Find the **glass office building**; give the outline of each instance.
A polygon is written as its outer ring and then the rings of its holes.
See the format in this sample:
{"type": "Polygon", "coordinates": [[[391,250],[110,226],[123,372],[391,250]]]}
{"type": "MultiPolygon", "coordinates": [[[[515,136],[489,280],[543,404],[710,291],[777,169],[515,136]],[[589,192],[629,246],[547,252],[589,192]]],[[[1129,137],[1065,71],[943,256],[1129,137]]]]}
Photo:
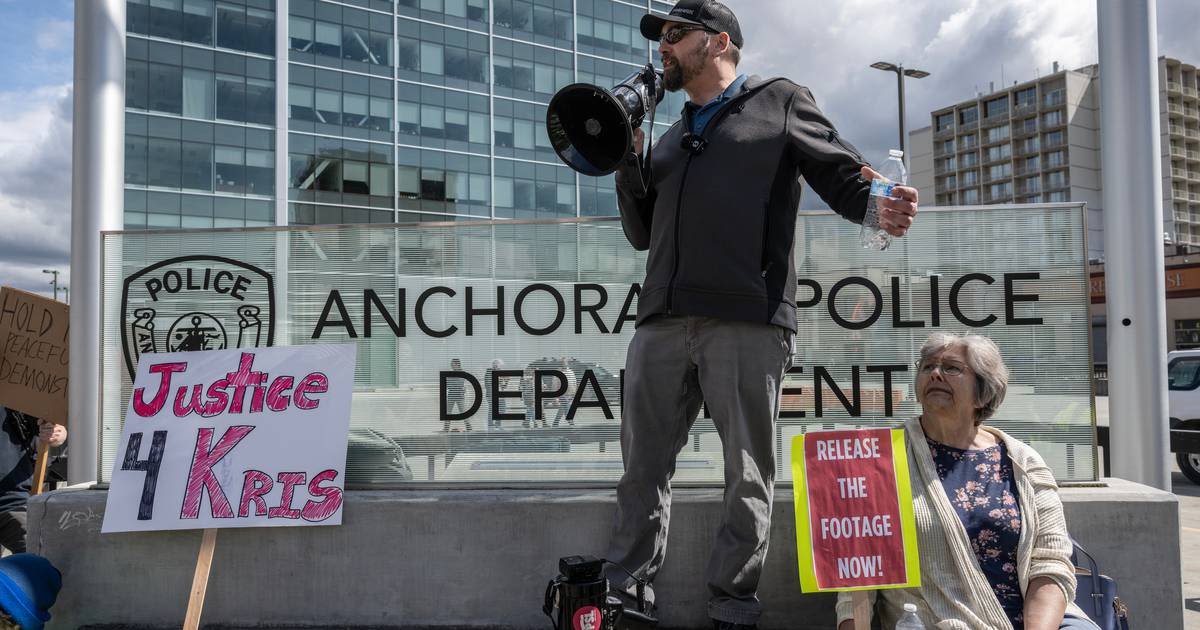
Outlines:
{"type": "MultiPolygon", "coordinates": [[[[377,223],[601,216],[617,214],[612,179],[579,176],[556,160],[545,131],[546,106],[557,89],[575,81],[611,86],[649,61],[657,61],[657,49],[639,35],[636,24],[646,11],[668,12],[669,3],[602,0],[128,0],[127,9],[125,224],[126,229],[229,227],[289,224],[377,223]]],[[[656,133],[678,118],[684,95],[672,93],[660,108],[656,133]]]]}

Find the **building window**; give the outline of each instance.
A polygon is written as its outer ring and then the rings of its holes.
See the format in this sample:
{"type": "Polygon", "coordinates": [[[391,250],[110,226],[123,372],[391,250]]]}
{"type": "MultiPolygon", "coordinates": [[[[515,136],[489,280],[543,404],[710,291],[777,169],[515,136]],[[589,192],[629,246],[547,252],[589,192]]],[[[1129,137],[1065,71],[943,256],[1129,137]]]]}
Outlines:
{"type": "Polygon", "coordinates": [[[967,124],[975,122],[978,120],[978,110],[977,106],[970,106],[959,111],[959,124],[967,124]]]}
{"type": "Polygon", "coordinates": [[[216,38],[217,46],[267,55],[274,55],[274,12],[230,4],[218,3],[216,7],[217,17],[216,38]]]}
{"type": "Polygon", "coordinates": [[[444,50],[443,46],[430,42],[420,42],[420,71],[424,73],[440,75],[444,74],[444,58],[443,54],[444,50]]]}
{"type": "Polygon", "coordinates": [[[1011,145],[1006,143],[1005,144],[989,147],[987,150],[987,161],[994,161],[1007,158],[1011,156],[1011,145]]]}
{"type": "Polygon", "coordinates": [[[213,188],[213,145],[204,143],[184,142],[182,146],[181,159],[181,189],[210,192],[213,188]]]}
{"type": "Polygon", "coordinates": [[[1011,177],[1011,163],[1004,163],[991,166],[988,168],[989,179],[996,179],[1006,177],[1011,177]]]}
{"type": "Polygon", "coordinates": [[[460,22],[464,20],[480,23],[472,26],[486,30],[486,24],[488,20],[487,8],[488,0],[396,0],[401,14],[425,17],[427,19],[437,17],[430,14],[441,13],[451,18],[445,22],[465,26],[460,22]],[[411,10],[403,10],[404,6],[411,10]],[[424,13],[418,13],[419,9],[424,13]]]}
{"type": "Polygon", "coordinates": [[[966,205],[977,204],[979,203],[979,193],[978,189],[968,189],[961,192],[962,203],[966,205]]]}
{"type": "Polygon", "coordinates": [[[173,140],[157,138],[149,138],[148,143],[148,175],[146,184],[151,187],[157,187],[179,189],[181,182],[181,144],[179,140],[173,140]]]}
{"type": "Polygon", "coordinates": [[[1056,171],[1047,174],[1046,178],[1047,188],[1058,188],[1068,186],[1068,180],[1066,171],[1056,171]]]}
{"type": "Polygon", "coordinates": [[[315,27],[315,38],[312,45],[311,51],[316,54],[328,57],[340,57],[341,51],[341,35],[339,25],[323,22],[316,22],[315,27]]]}
{"type": "Polygon", "coordinates": [[[274,125],[274,91],[273,82],[233,75],[217,74],[216,79],[216,117],[220,119],[268,125],[274,125]]]}
{"type": "Polygon", "coordinates": [[[989,119],[995,116],[1007,115],[1009,102],[1007,96],[1006,96],[985,102],[985,117],[989,119]]]}
{"type": "Polygon", "coordinates": [[[149,63],[148,68],[148,89],[147,110],[180,115],[182,110],[182,68],[158,63],[149,63]]]}
{"type": "Polygon", "coordinates": [[[987,142],[997,142],[1008,138],[1010,133],[1010,129],[1008,124],[1003,125],[987,129],[986,134],[987,142]]]}
{"type": "Polygon", "coordinates": [[[1044,114],[1042,118],[1044,126],[1049,127],[1061,125],[1063,120],[1063,113],[1060,111],[1052,111],[1044,114]]]}
{"type": "Polygon", "coordinates": [[[1037,99],[1037,90],[1035,86],[1018,90],[1015,95],[1016,107],[1021,108],[1036,105],[1037,99]]]}
{"type": "Polygon", "coordinates": [[[936,130],[938,132],[950,129],[953,127],[954,118],[953,113],[944,113],[936,116],[935,120],[936,130]]]}
{"type": "MultiPolygon", "coordinates": [[[[1171,364],[1169,371],[1169,383],[1171,389],[1195,388],[1195,384],[1200,380],[1200,360],[1193,360],[1187,361],[1178,359],[1171,364]]],[[[1179,350],[1200,348],[1200,320],[1194,319],[1176,320],[1174,324],[1175,349],[1179,350]]]]}
{"type": "Polygon", "coordinates": [[[181,106],[182,116],[210,120],[215,116],[215,78],[212,72],[200,70],[184,68],[182,79],[182,99],[181,106]]]}

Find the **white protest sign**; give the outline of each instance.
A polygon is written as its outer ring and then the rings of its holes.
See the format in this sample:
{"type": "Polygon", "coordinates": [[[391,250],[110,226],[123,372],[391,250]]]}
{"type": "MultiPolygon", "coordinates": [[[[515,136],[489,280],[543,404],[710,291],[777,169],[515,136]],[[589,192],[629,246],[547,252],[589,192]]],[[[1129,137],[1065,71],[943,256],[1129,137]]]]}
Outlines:
{"type": "Polygon", "coordinates": [[[354,344],[321,345],[147,354],[141,357],[112,474],[102,532],[277,526],[337,525],[341,523],[347,443],[356,353],[354,344]]]}

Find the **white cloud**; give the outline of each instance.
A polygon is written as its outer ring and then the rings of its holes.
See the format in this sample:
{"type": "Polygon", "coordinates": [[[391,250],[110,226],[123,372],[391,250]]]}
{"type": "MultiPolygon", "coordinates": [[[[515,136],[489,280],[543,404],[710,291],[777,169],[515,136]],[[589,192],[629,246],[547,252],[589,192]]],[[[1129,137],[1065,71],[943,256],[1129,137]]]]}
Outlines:
{"type": "Polygon", "coordinates": [[[64,271],[59,283],[69,283],[69,261],[71,184],[71,88],[68,84],[40,88],[28,93],[0,92],[0,162],[6,166],[0,170],[0,244],[0,283],[41,292],[49,292],[48,277],[40,272],[45,268],[56,268],[64,271]]]}
{"type": "Polygon", "coordinates": [[[36,36],[36,42],[39,49],[46,50],[70,49],[73,38],[73,23],[68,20],[47,20],[40,23],[36,36]]]}
{"type": "MultiPolygon", "coordinates": [[[[766,76],[785,76],[811,88],[819,104],[844,135],[871,160],[882,159],[897,143],[896,75],[868,68],[872,62],[886,61],[928,71],[932,76],[920,80],[906,79],[906,126],[908,131],[930,124],[930,111],[973,97],[976,92],[1048,74],[1055,60],[1065,69],[1097,62],[1095,0],[905,0],[841,0],[837,2],[786,0],[725,0],[738,15],[747,39],[743,70],[766,76]]],[[[1179,12],[1173,5],[1196,0],[1159,0],[1160,18],[1179,12]]],[[[804,208],[824,207],[812,193],[805,195],[804,208]]]]}

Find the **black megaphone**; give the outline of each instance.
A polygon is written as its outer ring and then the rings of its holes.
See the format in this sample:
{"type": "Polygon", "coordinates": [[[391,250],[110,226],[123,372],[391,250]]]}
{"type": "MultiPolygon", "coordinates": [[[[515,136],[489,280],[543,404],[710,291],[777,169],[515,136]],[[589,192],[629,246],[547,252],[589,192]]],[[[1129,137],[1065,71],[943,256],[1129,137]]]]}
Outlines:
{"type": "Polygon", "coordinates": [[[655,109],[666,93],[662,76],[651,64],[632,74],[610,90],[586,83],[571,84],[559,90],[551,100],[547,113],[547,130],[552,147],[563,162],[580,173],[591,176],[603,176],[614,172],[631,149],[634,129],[639,128],[648,112],[653,125],[655,109]]]}

